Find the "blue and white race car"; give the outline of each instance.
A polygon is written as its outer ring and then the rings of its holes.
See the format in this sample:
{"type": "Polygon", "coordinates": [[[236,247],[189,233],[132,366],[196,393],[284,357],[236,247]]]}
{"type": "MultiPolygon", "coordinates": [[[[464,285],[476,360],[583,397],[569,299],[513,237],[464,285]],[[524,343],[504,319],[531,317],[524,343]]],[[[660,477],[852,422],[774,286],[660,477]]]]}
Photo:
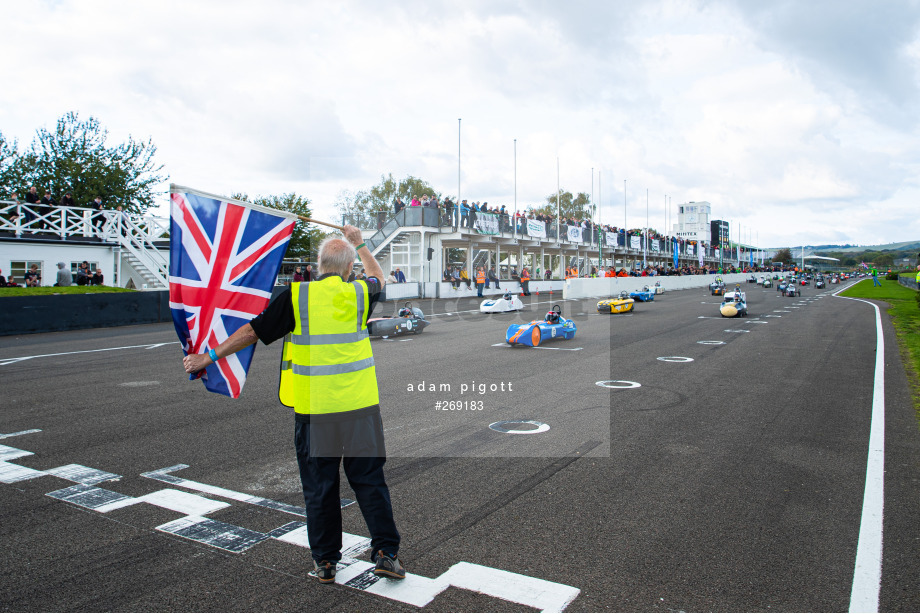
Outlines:
{"type": "Polygon", "coordinates": [[[544,320],[536,320],[523,324],[511,324],[506,331],[506,342],[513,346],[519,345],[537,347],[544,341],[560,338],[565,339],[572,339],[577,329],[574,321],[561,317],[561,309],[559,305],[555,305],[547,314],[544,320]]]}
{"type": "Polygon", "coordinates": [[[480,306],[481,313],[499,313],[522,310],[524,307],[523,302],[515,295],[508,290],[501,298],[484,300],[480,306]]]}
{"type": "Polygon", "coordinates": [[[654,301],[655,291],[651,289],[647,286],[646,286],[640,291],[629,292],[629,297],[639,302],[647,302],[654,301]]]}

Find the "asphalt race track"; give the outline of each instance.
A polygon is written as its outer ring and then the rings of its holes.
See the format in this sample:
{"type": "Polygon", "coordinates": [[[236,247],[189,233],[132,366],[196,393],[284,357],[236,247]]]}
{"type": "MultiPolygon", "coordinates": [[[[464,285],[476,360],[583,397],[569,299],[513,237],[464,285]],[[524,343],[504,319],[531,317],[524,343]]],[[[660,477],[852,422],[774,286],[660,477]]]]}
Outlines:
{"type": "MultiPolygon", "coordinates": [[[[366,560],[367,530],[357,506],[343,500],[346,554],[334,587],[310,579],[291,414],[276,401],[280,343],[259,347],[239,401],[206,392],[200,382],[187,382],[172,326],[156,325],[1,338],[2,411],[0,415],[0,611],[419,611],[847,611],[850,606],[866,482],[876,363],[876,315],[870,305],[806,287],[799,299],[747,284],[749,316],[723,319],[707,289],[668,292],[627,315],[599,316],[592,300],[563,302],[563,316],[575,318],[579,330],[573,341],[556,340],[533,349],[503,345],[507,325],[541,317],[559,295],[526,297],[524,314],[479,315],[477,299],[420,301],[432,324],[420,335],[373,340],[389,455],[387,474],[410,577],[402,583],[371,577],[366,560]]],[[[884,337],[884,525],[864,535],[884,534],[880,610],[920,612],[920,438],[893,329],[882,309],[884,337]]],[[[391,315],[399,305],[385,302],[374,315],[391,315]]],[[[352,496],[343,477],[342,497],[352,496]]]]}

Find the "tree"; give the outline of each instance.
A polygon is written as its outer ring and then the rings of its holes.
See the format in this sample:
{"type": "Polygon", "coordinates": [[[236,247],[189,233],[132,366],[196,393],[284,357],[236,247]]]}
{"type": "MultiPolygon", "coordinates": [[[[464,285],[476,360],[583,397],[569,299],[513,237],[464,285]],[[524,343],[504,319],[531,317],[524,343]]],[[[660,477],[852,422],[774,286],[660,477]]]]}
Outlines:
{"type": "MultiPolygon", "coordinates": [[[[316,261],[318,256],[318,248],[323,239],[330,234],[322,231],[319,226],[299,220],[295,226],[285,257],[299,259],[307,261],[316,261]]],[[[279,210],[305,217],[312,217],[309,198],[299,196],[295,193],[278,195],[262,196],[250,200],[245,193],[234,193],[232,198],[249,202],[261,206],[279,210]]]]}
{"type": "Polygon", "coordinates": [[[102,197],[105,209],[121,205],[125,211],[141,213],[154,205],[154,187],[168,178],[159,174],[163,167],[153,162],[156,149],[151,140],[139,141],[130,136],[126,142],[113,147],[107,144],[108,132],[92,115],[84,122],[76,112],[69,112],[59,119],[54,130],[39,129],[28,150],[17,160],[22,169],[22,188],[34,184],[41,190],[50,190],[58,198],[70,191],[78,207],[87,205],[97,196],[102,197]]]}
{"type": "Polygon", "coordinates": [[[0,132],[0,200],[9,199],[13,192],[20,192],[25,183],[23,167],[18,150],[18,141],[9,142],[0,132]]]}
{"type": "Polygon", "coordinates": [[[773,257],[773,262],[792,263],[794,259],[790,249],[788,248],[779,249],[773,257]]]}
{"type": "MultiPolygon", "coordinates": [[[[558,196],[559,203],[558,210],[563,218],[573,218],[579,220],[590,218],[593,212],[590,202],[590,195],[586,193],[579,193],[575,196],[570,192],[566,191],[562,191],[558,196]]],[[[555,218],[557,214],[557,193],[554,193],[546,197],[546,204],[538,208],[532,208],[533,214],[542,214],[555,218]]]]}
{"type": "Polygon", "coordinates": [[[873,259],[873,262],[877,267],[886,269],[892,267],[894,262],[893,257],[887,253],[883,253],[885,254],[880,254],[873,259]]]}
{"type": "Polygon", "coordinates": [[[391,172],[386,176],[381,175],[381,181],[369,189],[356,192],[345,191],[339,194],[335,205],[337,210],[346,217],[346,222],[362,227],[370,223],[373,228],[377,212],[392,212],[393,203],[398,195],[408,205],[413,196],[421,197],[426,194],[431,197],[442,196],[429,183],[419,178],[410,175],[403,179],[396,182],[391,172]]]}

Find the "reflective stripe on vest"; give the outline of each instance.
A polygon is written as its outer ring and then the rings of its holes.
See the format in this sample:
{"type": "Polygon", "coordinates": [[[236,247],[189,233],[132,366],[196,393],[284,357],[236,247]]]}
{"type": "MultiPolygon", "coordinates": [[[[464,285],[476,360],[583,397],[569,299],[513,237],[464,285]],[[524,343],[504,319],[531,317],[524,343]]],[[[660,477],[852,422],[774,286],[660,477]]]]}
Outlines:
{"type": "Polygon", "coordinates": [[[298,414],[339,414],[380,404],[374,361],[366,324],[366,307],[369,303],[368,289],[364,280],[346,284],[337,275],[307,284],[295,283],[291,285],[291,295],[295,316],[295,327],[293,332],[285,337],[281,366],[280,398],[282,403],[295,409],[298,414]]]}

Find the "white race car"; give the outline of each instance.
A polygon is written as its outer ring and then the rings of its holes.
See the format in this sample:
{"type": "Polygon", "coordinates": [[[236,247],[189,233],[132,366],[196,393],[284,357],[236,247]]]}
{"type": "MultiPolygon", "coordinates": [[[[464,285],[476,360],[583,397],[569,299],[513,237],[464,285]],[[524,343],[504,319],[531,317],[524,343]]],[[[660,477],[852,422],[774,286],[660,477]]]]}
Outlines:
{"type": "Polygon", "coordinates": [[[495,299],[488,299],[482,302],[479,310],[483,313],[498,313],[514,311],[523,309],[524,305],[520,298],[509,291],[504,294],[501,298],[495,299]]]}

